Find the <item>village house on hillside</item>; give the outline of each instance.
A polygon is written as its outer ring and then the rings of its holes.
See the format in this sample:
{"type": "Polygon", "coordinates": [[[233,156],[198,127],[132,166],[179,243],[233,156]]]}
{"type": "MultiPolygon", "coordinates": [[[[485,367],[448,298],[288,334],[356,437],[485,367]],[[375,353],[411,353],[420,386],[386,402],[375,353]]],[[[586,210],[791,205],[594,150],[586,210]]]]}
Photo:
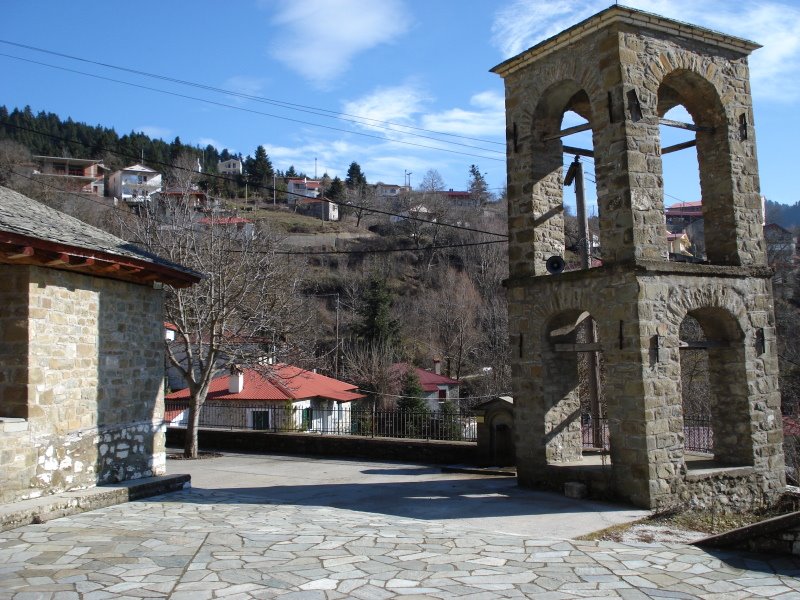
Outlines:
{"type": "Polygon", "coordinates": [[[397,363],[391,367],[397,373],[404,373],[408,369],[413,369],[416,374],[423,392],[423,396],[430,410],[434,411],[438,411],[442,408],[442,404],[447,401],[457,402],[459,397],[460,383],[458,380],[452,379],[441,374],[441,361],[435,360],[433,364],[433,370],[428,370],[403,363],[397,363]]]}
{"type": "Polygon", "coordinates": [[[85,193],[98,196],[104,196],[105,190],[104,175],[108,170],[103,164],[101,160],[33,155],[32,158],[36,166],[33,172],[34,175],[54,178],[58,180],[58,184],[85,193]]]}
{"type": "MultiPolygon", "coordinates": [[[[350,432],[350,402],[366,397],[354,385],[291,365],[267,366],[264,371],[253,369],[233,369],[230,374],[212,379],[202,413],[200,426],[244,428],[262,430],[297,430],[327,432],[350,432]]],[[[171,426],[184,426],[187,420],[190,394],[188,388],[166,395],[168,403],[164,419],[171,426]]]]}
{"type": "Polygon", "coordinates": [[[198,274],[143,251],[118,238],[6,188],[0,186],[0,275],[4,282],[0,299],[0,498],[5,503],[84,487],[165,473],[163,413],[164,334],[162,298],[157,282],[183,288],[199,281],[198,274]]]}
{"type": "Polygon", "coordinates": [[[109,177],[107,195],[122,200],[131,206],[136,207],[145,205],[150,202],[154,195],[162,190],[162,174],[142,164],[135,164],[113,173],[109,177]]]}

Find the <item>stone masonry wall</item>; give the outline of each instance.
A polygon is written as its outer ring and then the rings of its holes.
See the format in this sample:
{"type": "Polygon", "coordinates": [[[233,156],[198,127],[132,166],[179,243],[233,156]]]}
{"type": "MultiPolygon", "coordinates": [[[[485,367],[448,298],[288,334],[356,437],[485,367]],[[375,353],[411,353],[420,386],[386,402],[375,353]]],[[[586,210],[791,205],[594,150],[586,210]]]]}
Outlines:
{"type": "MultiPolygon", "coordinates": [[[[82,487],[163,473],[165,469],[163,416],[163,326],[161,320],[161,292],[144,286],[39,267],[7,267],[12,270],[27,272],[27,295],[17,297],[18,310],[24,301],[28,307],[26,356],[28,367],[24,383],[27,393],[27,431],[14,433],[16,452],[0,452],[3,483],[0,501],[10,501],[82,487]]],[[[5,440],[11,433],[0,433],[0,448],[6,447],[5,440]]]]}
{"type": "Polygon", "coordinates": [[[714,130],[697,132],[697,147],[707,234],[706,245],[711,263],[734,265],[765,264],[765,248],[760,228],[760,196],[747,55],[661,32],[643,31],[617,24],[597,31],[566,47],[541,56],[534,64],[505,75],[508,150],[509,240],[510,275],[546,275],[544,263],[549,256],[564,253],[563,214],[563,157],[561,140],[547,138],[560,130],[563,112],[573,109],[587,119],[592,127],[600,226],[600,239],[604,262],[667,259],[659,120],[667,108],[684,103],[698,124],[714,130]]]}
{"type": "Polygon", "coordinates": [[[643,506],[664,507],[680,504],[704,506],[724,492],[732,504],[749,506],[773,500],[784,488],[781,417],[768,272],[717,266],[711,276],[703,266],[657,263],[633,272],[621,266],[509,281],[509,320],[515,354],[512,360],[518,476],[523,485],[535,486],[556,478],[547,466],[581,461],[580,417],[573,400],[577,378],[574,353],[556,352],[548,333],[561,323],[560,314],[572,318],[586,311],[598,319],[598,336],[606,371],[604,395],[607,400],[613,495],[643,506]],[[693,476],[685,461],[680,380],[679,331],[683,319],[698,308],[728,318],[728,328],[748,333],[731,341],[731,350],[743,359],[734,365],[727,365],[724,375],[731,389],[718,390],[719,405],[714,413],[715,461],[735,469],[701,477],[693,476]],[[758,348],[757,330],[764,331],[764,348],[758,348]]]}

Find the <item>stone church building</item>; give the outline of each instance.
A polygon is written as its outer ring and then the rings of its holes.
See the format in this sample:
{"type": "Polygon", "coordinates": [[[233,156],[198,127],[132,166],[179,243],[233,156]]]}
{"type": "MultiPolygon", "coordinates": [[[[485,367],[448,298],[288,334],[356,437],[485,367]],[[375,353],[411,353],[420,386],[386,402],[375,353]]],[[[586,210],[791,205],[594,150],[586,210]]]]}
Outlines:
{"type": "Polygon", "coordinates": [[[0,504],[79,488],[160,474],[165,472],[163,413],[164,334],[161,283],[184,288],[200,280],[197,274],[151,255],[118,238],[0,186],[0,339],[0,504]]]}

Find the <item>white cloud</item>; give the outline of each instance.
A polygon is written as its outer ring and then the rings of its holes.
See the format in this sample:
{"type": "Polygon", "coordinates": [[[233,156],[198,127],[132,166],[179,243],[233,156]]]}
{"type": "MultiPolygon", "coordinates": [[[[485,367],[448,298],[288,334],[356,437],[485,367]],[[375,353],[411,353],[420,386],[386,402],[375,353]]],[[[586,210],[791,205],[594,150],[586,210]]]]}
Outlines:
{"type": "Polygon", "coordinates": [[[401,0],[293,0],[281,0],[272,22],[281,29],[272,46],[272,55],[287,66],[319,86],[326,86],[347,70],[356,55],[380,44],[392,42],[407,31],[410,20],[401,0]]]}
{"type": "Polygon", "coordinates": [[[351,162],[358,161],[370,182],[403,184],[405,172],[413,172],[412,182],[418,182],[428,169],[437,168],[450,188],[463,188],[467,179],[467,166],[471,163],[481,164],[484,169],[502,169],[504,152],[504,98],[501,91],[489,90],[474,94],[466,107],[458,107],[431,112],[428,107],[434,100],[418,84],[410,84],[378,88],[367,94],[344,102],[341,112],[359,117],[359,123],[351,125],[373,138],[343,133],[332,137],[313,129],[299,129],[295,133],[296,146],[291,142],[281,145],[264,145],[274,165],[283,171],[293,164],[296,170],[314,175],[314,158],[317,158],[317,174],[344,177],[351,162]],[[499,145],[444,135],[440,133],[497,140],[499,145]],[[457,153],[443,152],[440,148],[446,148],[457,153]]]}
{"type": "MultiPolygon", "coordinates": [[[[800,8],[793,4],[772,0],[757,2],[731,2],[723,0],[625,0],[626,5],[674,19],[714,29],[763,44],[763,48],[754,52],[750,61],[754,95],[770,100],[791,101],[800,98],[800,37],[797,33],[800,29],[800,8]]],[[[494,43],[506,58],[515,55],[545,39],[608,7],[608,0],[564,0],[556,3],[551,0],[516,0],[496,13],[492,29],[494,43]]]]}
{"type": "Polygon", "coordinates": [[[223,84],[223,88],[240,94],[249,95],[259,95],[263,89],[264,85],[264,79],[245,76],[230,76],[223,84]]]}
{"type": "Polygon", "coordinates": [[[326,171],[332,178],[337,175],[343,178],[346,174],[347,169],[354,156],[361,153],[361,149],[341,140],[330,141],[326,140],[315,140],[309,135],[304,135],[305,142],[295,146],[263,144],[273,164],[277,169],[284,170],[293,165],[296,171],[303,172],[313,177],[315,169],[315,158],[316,162],[317,174],[320,178],[326,171]]]}
{"type": "Polygon", "coordinates": [[[458,107],[425,116],[422,120],[424,128],[436,131],[455,134],[470,137],[496,137],[503,138],[505,129],[505,108],[503,95],[494,91],[488,91],[473,95],[470,99],[471,110],[458,107]]]}
{"type": "Polygon", "coordinates": [[[348,115],[358,115],[359,125],[372,132],[378,132],[392,139],[402,139],[402,133],[409,131],[402,126],[415,126],[415,118],[423,109],[428,97],[413,84],[399,86],[380,88],[367,95],[357,99],[345,102],[342,112],[348,115]]]}
{"type": "Polygon", "coordinates": [[[165,128],[157,126],[144,125],[146,126],[141,126],[135,129],[154,139],[170,140],[172,137],[172,130],[165,128]]]}

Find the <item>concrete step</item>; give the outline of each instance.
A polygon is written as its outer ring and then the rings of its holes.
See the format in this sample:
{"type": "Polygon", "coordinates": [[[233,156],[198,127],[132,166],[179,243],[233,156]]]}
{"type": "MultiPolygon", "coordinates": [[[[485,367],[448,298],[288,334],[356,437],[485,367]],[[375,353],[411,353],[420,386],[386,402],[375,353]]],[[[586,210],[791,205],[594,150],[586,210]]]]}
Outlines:
{"type": "Polygon", "coordinates": [[[148,497],[181,490],[191,487],[190,475],[176,474],[137,479],[110,485],[99,486],[92,488],[71,491],[12,503],[0,506],[0,532],[33,523],[41,523],[57,518],[148,497]]]}

